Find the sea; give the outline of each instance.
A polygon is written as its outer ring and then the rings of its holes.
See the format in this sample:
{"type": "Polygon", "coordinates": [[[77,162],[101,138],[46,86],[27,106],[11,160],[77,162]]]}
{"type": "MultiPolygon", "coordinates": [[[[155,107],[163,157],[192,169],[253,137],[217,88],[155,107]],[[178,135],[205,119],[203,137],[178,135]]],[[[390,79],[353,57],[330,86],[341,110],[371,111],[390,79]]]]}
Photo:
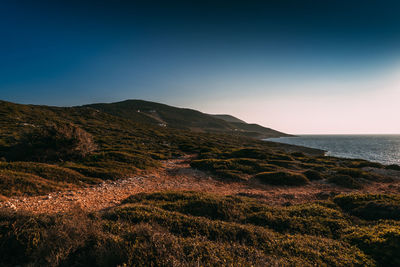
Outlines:
{"type": "Polygon", "coordinates": [[[326,150],[326,155],[331,156],[347,158],[363,159],[388,165],[391,164],[395,164],[400,165],[400,135],[299,135],[301,136],[292,137],[270,138],[265,140],[308,147],[326,150]]]}

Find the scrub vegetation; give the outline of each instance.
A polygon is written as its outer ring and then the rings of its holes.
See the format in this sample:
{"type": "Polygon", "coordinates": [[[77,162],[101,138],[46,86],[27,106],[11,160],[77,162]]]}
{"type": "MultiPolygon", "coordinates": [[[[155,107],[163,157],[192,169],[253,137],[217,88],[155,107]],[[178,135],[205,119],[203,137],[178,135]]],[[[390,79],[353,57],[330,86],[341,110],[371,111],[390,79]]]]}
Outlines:
{"type": "Polygon", "coordinates": [[[285,207],[275,207],[248,197],[230,196],[220,196],[196,192],[160,192],[138,194],[131,196],[120,205],[107,211],[89,214],[78,209],[68,214],[56,215],[0,214],[1,252],[1,263],[10,266],[21,264],[68,266],[72,265],[79,266],[87,265],[110,266],[122,265],[159,266],[215,265],[230,266],[300,265],[311,266],[319,265],[340,266],[394,266],[400,263],[399,250],[400,224],[397,217],[388,219],[387,214],[365,210],[365,214],[355,213],[353,207],[359,207],[374,202],[382,206],[392,207],[394,199],[399,197],[388,195],[356,195],[338,196],[331,201],[317,202],[285,207]]]}
{"type": "Polygon", "coordinates": [[[300,204],[285,203],[274,205],[255,195],[245,193],[229,195],[191,191],[167,191],[135,194],[108,209],[89,212],[78,207],[71,212],[54,214],[47,213],[35,214],[4,208],[0,210],[0,262],[2,266],[203,266],[299,266],[395,266],[400,264],[400,197],[394,194],[367,194],[358,192],[374,183],[391,183],[393,178],[380,174],[384,172],[396,172],[397,165],[385,166],[360,160],[325,157],[323,151],[248,138],[251,132],[217,131],[216,127],[232,127],[216,117],[209,119],[206,114],[185,110],[174,119],[174,109],[141,102],[141,113],[136,106],[125,108],[129,104],[108,106],[101,104],[90,106],[66,108],[24,105],[0,102],[0,199],[4,204],[10,198],[47,195],[52,192],[77,189],[157,171],[164,161],[191,155],[187,159],[192,169],[199,170],[214,181],[239,184],[262,191],[266,188],[286,190],[316,186],[336,189],[321,200],[311,199],[300,204]]]}

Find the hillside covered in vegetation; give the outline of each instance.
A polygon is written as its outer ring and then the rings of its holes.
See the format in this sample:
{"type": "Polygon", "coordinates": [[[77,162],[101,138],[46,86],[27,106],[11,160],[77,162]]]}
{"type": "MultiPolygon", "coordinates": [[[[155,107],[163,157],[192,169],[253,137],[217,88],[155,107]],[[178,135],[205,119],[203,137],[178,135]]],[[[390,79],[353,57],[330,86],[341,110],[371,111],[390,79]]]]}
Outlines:
{"type": "MultiPolygon", "coordinates": [[[[39,194],[49,192],[62,187],[72,187],[77,184],[83,185],[95,183],[104,180],[124,178],[141,171],[158,167],[158,160],[178,157],[188,153],[191,154],[216,150],[228,150],[243,147],[268,147],[274,151],[278,145],[244,137],[234,132],[228,135],[219,133],[195,132],[185,129],[177,129],[173,127],[156,125],[146,120],[148,116],[136,111],[137,107],[133,106],[133,115],[115,115],[104,112],[89,106],[67,108],[16,104],[2,101],[0,105],[0,157],[4,160],[1,164],[1,175],[5,177],[4,187],[13,188],[1,193],[8,197],[19,193],[21,185],[18,181],[26,181],[30,186],[24,187],[27,194],[39,194]],[[48,185],[38,187],[32,180],[39,181],[39,178],[50,180],[48,185]],[[64,177],[75,177],[70,179],[64,177]]],[[[196,111],[189,111],[200,116],[209,116],[196,111]]],[[[175,112],[169,111],[168,116],[173,116],[175,112]]],[[[224,124],[223,120],[215,119],[219,123],[224,124]]],[[[184,116],[184,114],[176,114],[177,118],[184,116]]],[[[149,102],[152,108],[157,107],[149,102]]],[[[292,146],[284,146],[291,150],[292,146]]]]}
{"type": "MultiPolygon", "coordinates": [[[[314,265],[343,266],[395,266],[400,264],[400,202],[399,165],[388,166],[362,160],[327,157],[320,150],[268,142],[249,137],[260,137],[270,129],[235,121],[228,121],[193,110],[181,109],[144,101],[128,101],[110,104],[98,104],[69,108],[17,104],[0,101],[0,234],[0,262],[2,266],[89,266],[194,266],[257,266],[276,265],[281,266],[314,265]],[[91,187],[94,192],[105,185],[139,176],[141,183],[177,158],[187,161],[187,168],[169,169],[175,173],[169,179],[185,175],[198,184],[216,181],[223,190],[203,187],[197,191],[181,189],[178,184],[175,189],[146,191],[132,195],[106,209],[87,211],[71,202],[69,211],[60,213],[43,212],[29,213],[8,204],[32,200],[52,202],[51,192],[65,192],[69,193],[91,187]]],[[[157,173],[152,184],[163,183],[162,174],[157,173]]]]}
{"type": "Polygon", "coordinates": [[[210,115],[191,109],[174,107],[163,104],[140,100],[128,100],[120,102],[105,104],[106,103],[87,105],[87,107],[91,107],[110,114],[138,121],[149,123],[155,125],[166,126],[179,129],[185,129],[197,132],[224,133],[261,139],[264,138],[290,136],[290,135],[268,128],[255,124],[249,124],[230,115],[210,115]]]}

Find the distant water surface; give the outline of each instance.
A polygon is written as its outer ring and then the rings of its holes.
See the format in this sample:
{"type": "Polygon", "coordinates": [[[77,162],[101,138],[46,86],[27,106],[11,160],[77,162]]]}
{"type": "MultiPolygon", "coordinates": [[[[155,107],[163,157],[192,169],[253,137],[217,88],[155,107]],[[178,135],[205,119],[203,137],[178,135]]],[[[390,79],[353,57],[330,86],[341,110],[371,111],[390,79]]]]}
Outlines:
{"type": "Polygon", "coordinates": [[[377,162],[384,164],[400,164],[400,135],[301,135],[297,137],[293,137],[271,138],[266,140],[271,141],[320,149],[327,151],[327,155],[332,156],[350,158],[357,158],[377,162]]]}

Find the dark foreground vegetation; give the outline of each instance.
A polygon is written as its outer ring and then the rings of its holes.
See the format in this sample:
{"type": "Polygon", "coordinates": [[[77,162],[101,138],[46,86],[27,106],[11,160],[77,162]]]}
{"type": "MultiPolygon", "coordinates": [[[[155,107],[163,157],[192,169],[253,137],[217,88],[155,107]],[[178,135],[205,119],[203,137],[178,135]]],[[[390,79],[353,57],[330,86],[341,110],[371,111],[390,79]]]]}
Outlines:
{"type": "Polygon", "coordinates": [[[3,266],[28,265],[77,266],[115,266],[119,265],[152,266],[207,266],[211,265],[226,266],[264,266],[268,265],[287,266],[313,266],[317,265],[342,266],[398,266],[400,262],[400,224],[398,215],[400,207],[399,197],[388,195],[340,195],[330,200],[286,207],[273,207],[251,198],[234,196],[220,196],[194,192],[163,192],[165,193],[138,194],[126,199],[122,205],[100,213],[88,214],[78,209],[71,214],[57,215],[0,214],[0,260],[3,266]]]}
{"type": "MultiPolygon", "coordinates": [[[[115,266],[119,265],[154,266],[260,266],[271,265],[313,266],[317,265],[342,266],[400,266],[400,200],[398,195],[382,194],[366,194],[330,195],[323,201],[287,206],[271,206],[258,199],[239,196],[223,196],[191,192],[165,192],[134,195],[125,200],[123,204],[106,211],[91,213],[78,209],[68,214],[44,214],[38,215],[2,210],[0,216],[0,266],[115,266]]],[[[205,172],[216,179],[243,184],[289,188],[318,184],[329,185],[348,190],[360,190],[371,184],[393,182],[390,178],[370,172],[368,168],[395,171],[400,168],[396,165],[386,166],[361,160],[342,159],[323,156],[323,151],[257,140],[245,137],[243,133],[216,131],[218,127],[232,127],[231,123],[226,124],[215,118],[190,124],[193,118],[203,118],[203,114],[186,110],[175,118],[167,106],[158,111],[143,106],[139,113],[136,106],[122,110],[120,105],[64,108],[40,106],[20,105],[0,101],[0,199],[6,202],[9,197],[43,195],[54,191],[71,190],[100,183],[106,180],[115,180],[159,168],[160,161],[192,154],[190,166],[205,172]],[[192,128],[202,126],[204,130],[195,132],[192,128]],[[172,126],[167,126],[159,121],[168,120],[172,126]],[[178,125],[188,123],[187,127],[172,127],[178,125]],[[194,117],[186,118],[181,114],[188,114],[194,117]]]]}

